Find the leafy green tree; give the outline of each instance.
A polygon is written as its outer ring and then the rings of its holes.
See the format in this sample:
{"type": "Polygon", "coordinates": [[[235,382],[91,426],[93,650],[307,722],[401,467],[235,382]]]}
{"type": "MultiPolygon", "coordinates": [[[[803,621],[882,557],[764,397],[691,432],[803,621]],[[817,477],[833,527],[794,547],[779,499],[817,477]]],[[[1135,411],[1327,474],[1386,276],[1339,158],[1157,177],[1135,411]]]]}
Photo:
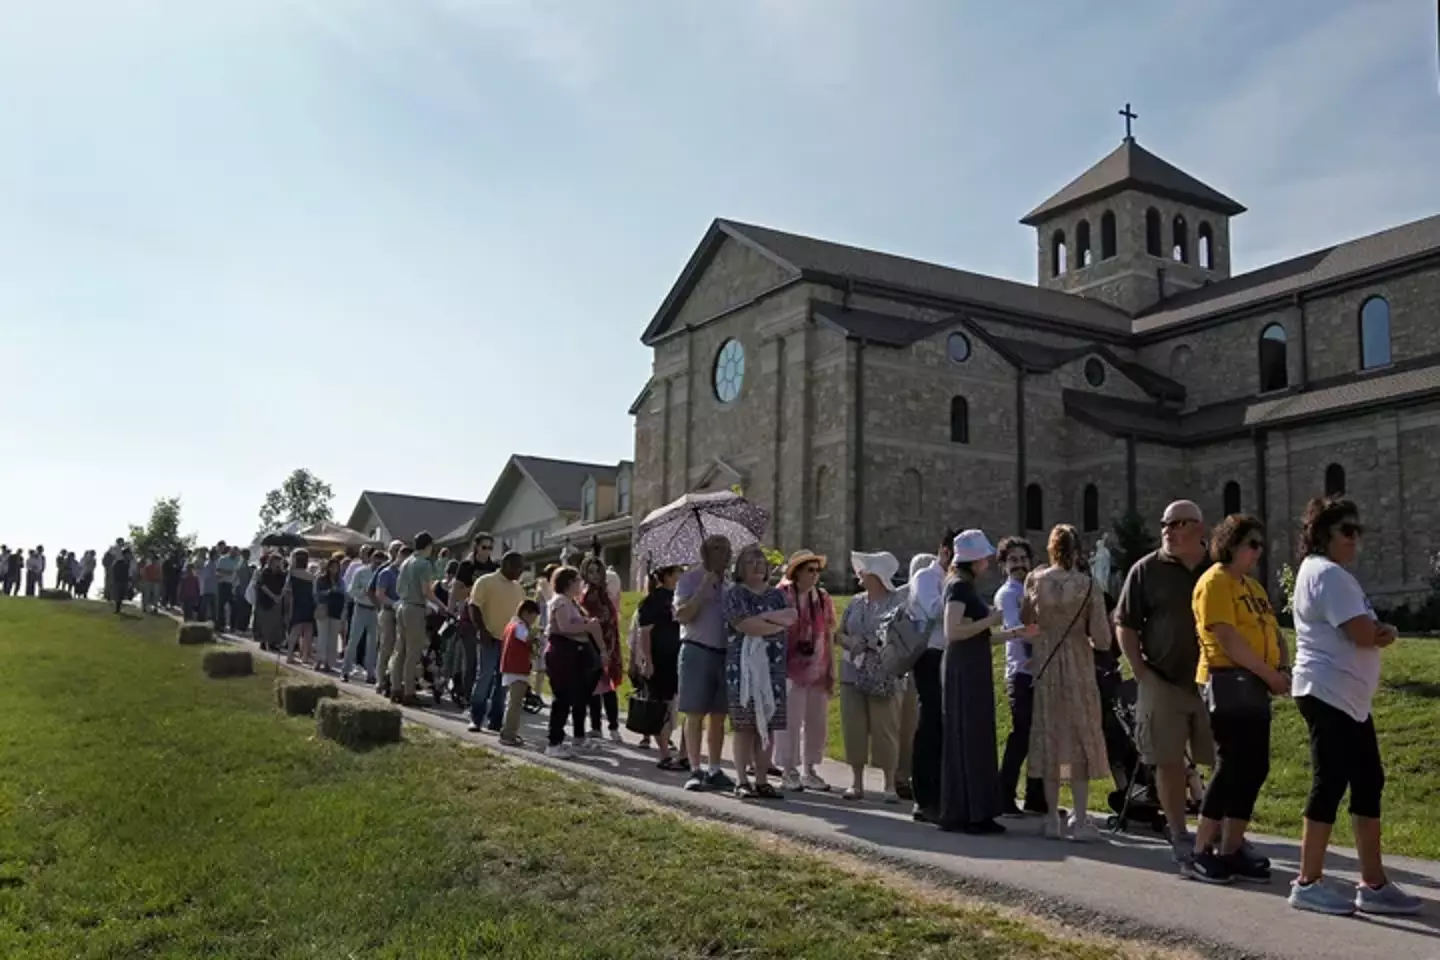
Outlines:
{"type": "Polygon", "coordinates": [[[281,486],[268,492],[259,512],[260,535],[297,520],[305,525],[331,520],[333,516],[331,502],[334,496],[332,488],[305,468],[298,468],[289,475],[281,486]]]}
{"type": "Polygon", "coordinates": [[[148,521],[144,526],[134,525],[129,526],[129,539],[138,556],[152,555],[165,558],[178,550],[190,551],[194,548],[196,537],[193,533],[182,536],[180,532],[181,502],[179,497],[160,497],[154,502],[148,521]]]}
{"type": "Polygon", "coordinates": [[[1157,541],[1146,525],[1142,516],[1134,511],[1130,511],[1113,523],[1113,531],[1116,548],[1113,558],[1114,568],[1122,580],[1128,573],[1131,567],[1143,557],[1157,548],[1157,541]]]}

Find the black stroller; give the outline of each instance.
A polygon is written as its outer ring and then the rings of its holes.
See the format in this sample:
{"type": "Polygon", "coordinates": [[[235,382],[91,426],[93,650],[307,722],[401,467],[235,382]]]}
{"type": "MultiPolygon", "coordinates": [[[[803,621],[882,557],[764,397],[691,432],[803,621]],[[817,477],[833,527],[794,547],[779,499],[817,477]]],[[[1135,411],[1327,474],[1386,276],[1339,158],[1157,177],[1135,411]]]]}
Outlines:
{"type": "MultiPolygon", "coordinates": [[[[1096,674],[1101,697],[1103,735],[1116,789],[1108,795],[1108,804],[1113,813],[1107,820],[1107,828],[1115,833],[1130,830],[1132,824],[1140,824],[1161,835],[1167,834],[1167,820],[1159,802],[1153,769],[1142,761],[1135,741],[1137,686],[1135,680],[1122,677],[1118,655],[1113,651],[1096,652],[1096,674]]],[[[1194,813],[1198,807],[1198,797],[1203,788],[1194,765],[1189,764],[1189,812],[1194,813]]]]}

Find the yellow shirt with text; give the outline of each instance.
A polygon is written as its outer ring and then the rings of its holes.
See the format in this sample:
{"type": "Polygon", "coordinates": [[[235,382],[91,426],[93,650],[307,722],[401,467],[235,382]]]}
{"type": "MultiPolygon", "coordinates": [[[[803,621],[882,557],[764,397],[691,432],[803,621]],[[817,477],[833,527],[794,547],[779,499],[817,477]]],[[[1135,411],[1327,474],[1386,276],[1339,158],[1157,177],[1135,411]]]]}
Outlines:
{"type": "Polygon", "coordinates": [[[1249,647],[1261,656],[1268,665],[1278,668],[1281,664],[1278,622],[1263,588],[1252,578],[1236,579],[1217,563],[1202,575],[1192,595],[1192,607],[1201,649],[1196,681],[1201,684],[1208,683],[1210,668],[1233,667],[1234,663],[1225,653],[1214,633],[1215,625],[1227,625],[1236,629],[1249,647]]]}

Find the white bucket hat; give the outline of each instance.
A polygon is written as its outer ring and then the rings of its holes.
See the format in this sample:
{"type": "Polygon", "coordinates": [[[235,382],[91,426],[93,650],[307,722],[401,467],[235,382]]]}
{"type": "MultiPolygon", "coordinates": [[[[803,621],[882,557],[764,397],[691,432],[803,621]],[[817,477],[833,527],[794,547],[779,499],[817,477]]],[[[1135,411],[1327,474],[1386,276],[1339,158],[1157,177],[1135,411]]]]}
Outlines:
{"type": "Polygon", "coordinates": [[[969,529],[962,532],[955,537],[952,546],[954,563],[972,562],[995,556],[996,549],[985,534],[980,529],[969,529]]]}
{"type": "Polygon", "coordinates": [[[863,582],[864,576],[868,574],[877,577],[887,590],[893,590],[893,580],[899,568],[899,563],[895,556],[888,552],[867,553],[851,552],[852,568],[857,578],[863,582]]]}

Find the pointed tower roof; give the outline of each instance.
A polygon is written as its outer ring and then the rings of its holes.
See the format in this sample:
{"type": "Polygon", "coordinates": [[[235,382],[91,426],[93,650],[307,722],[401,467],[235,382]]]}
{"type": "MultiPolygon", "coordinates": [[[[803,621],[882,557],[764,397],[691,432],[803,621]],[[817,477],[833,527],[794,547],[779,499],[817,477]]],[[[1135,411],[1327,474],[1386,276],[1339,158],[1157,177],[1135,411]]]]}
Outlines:
{"type": "Polygon", "coordinates": [[[1033,227],[1068,209],[1130,189],[1135,189],[1231,216],[1244,213],[1245,207],[1139,146],[1132,137],[1127,137],[1116,149],[1024,217],[1020,222],[1033,227]]]}

